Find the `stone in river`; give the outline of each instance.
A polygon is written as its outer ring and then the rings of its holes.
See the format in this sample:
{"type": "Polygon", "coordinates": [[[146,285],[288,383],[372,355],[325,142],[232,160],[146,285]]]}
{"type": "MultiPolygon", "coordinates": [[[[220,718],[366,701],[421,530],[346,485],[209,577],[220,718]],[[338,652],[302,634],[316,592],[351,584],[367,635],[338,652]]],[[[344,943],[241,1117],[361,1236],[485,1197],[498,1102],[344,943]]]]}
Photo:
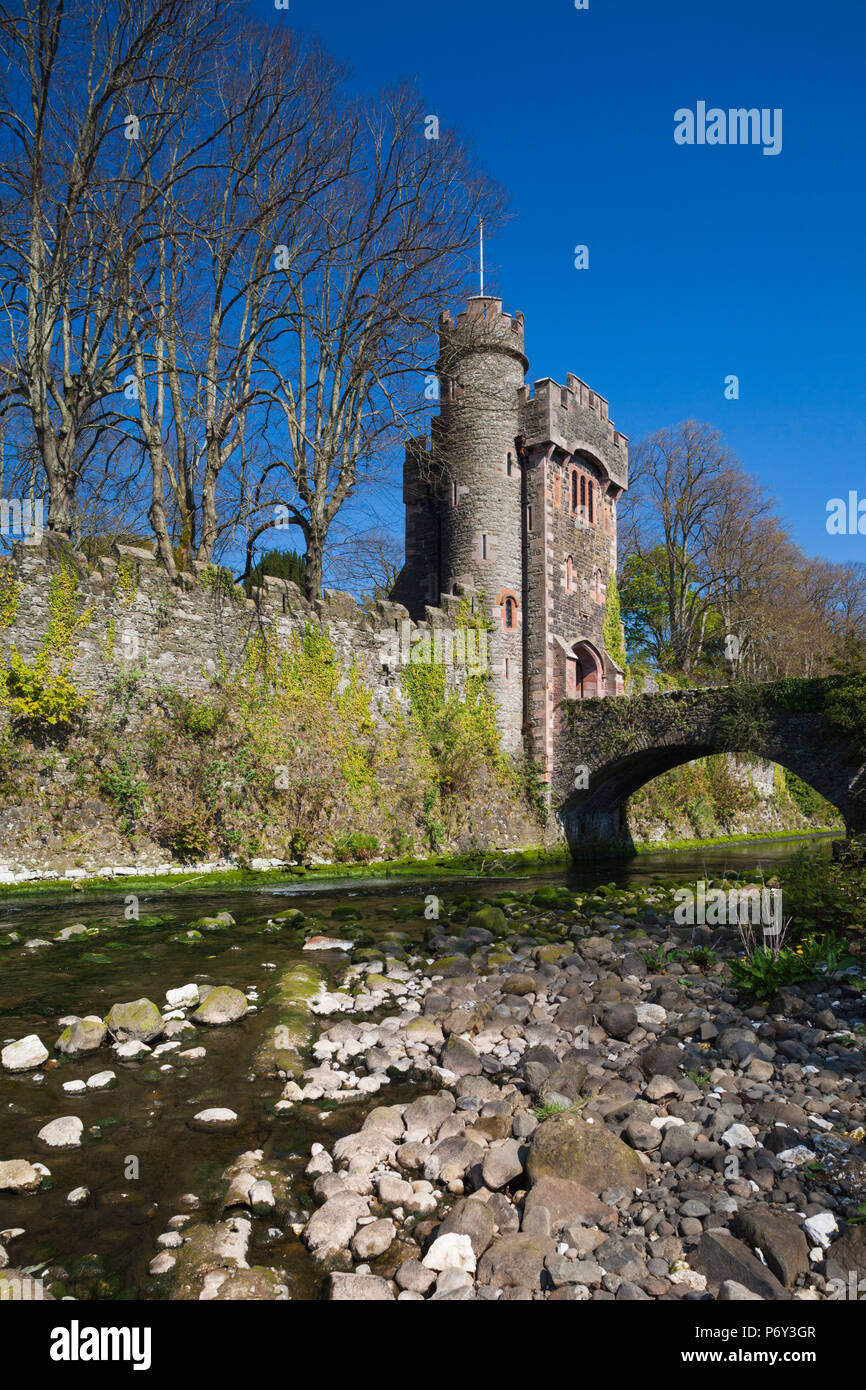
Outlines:
{"type": "Polygon", "coordinates": [[[161,1013],[153,1002],[145,997],[134,1001],[113,1005],[105,1020],[108,1029],[118,1042],[132,1041],[149,1042],[160,1036],[165,1028],[161,1013]]]}
{"type": "Polygon", "coordinates": [[[64,1116],[50,1122],[41,1129],[37,1136],[38,1140],[50,1147],[59,1148],[75,1148],[80,1147],[84,1125],[80,1118],[72,1116],[64,1116]]]}
{"type": "Polygon", "coordinates": [[[0,1191],[31,1193],[38,1191],[42,1181],[43,1173],[34,1165],[25,1160],[18,1159],[0,1161],[0,1191]]]}
{"type": "Polygon", "coordinates": [[[76,1056],[97,1050],[104,1044],[107,1034],[106,1024],[99,1017],[87,1016],[68,1024],[55,1043],[55,1050],[66,1056],[76,1056]]]}
{"type": "Polygon", "coordinates": [[[226,1025],[238,1020],[246,1013],[248,1007],[246,997],[239,991],[229,986],[219,986],[209,991],[207,996],[191,1016],[193,1022],[215,1026],[226,1025]]]}
{"type": "Polygon", "coordinates": [[[0,1053],[0,1061],[5,1069],[12,1071],[22,1071],[36,1068],[42,1065],[49,1057],[49,1053],[37,1034],[31,1034],[5,1046],[0,1053]]]}

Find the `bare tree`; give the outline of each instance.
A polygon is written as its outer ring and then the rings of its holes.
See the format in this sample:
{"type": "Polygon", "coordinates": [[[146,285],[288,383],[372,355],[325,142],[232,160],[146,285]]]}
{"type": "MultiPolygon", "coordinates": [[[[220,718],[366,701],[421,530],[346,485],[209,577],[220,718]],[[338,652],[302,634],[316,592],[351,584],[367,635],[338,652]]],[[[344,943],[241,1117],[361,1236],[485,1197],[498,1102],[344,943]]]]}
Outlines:
{"type": "Polygon", "coordinates": [[[242,24],[234,30],[231,44],[216,60],[178,124],[168,161],[172,178],[154,180],[158,195],[157,269],[151,312],[140,322],[130,304],[141,440],[150,460],[153,492],[150,517],[163,563],[174,578],[176,563],[169,534],[169,514],[178,522],[178,558],[182,566],[192,553],[209,562],[221,533],[232,535],[249,511],[258,451],[247,439],[247,425],[259,396],[262,343],[272,328],[273,305],[265,300],[282,223],[292,220],[329,174],[328,123],[333,121],[333,88],[341,70],[314,46],[302,46],[291,33],[242,24]],[[218,490],[229,463],[232,467],[222,518],[218,490]]]}
{"type": "Polygon", "coordinates": [[[651,568],[661,594],[673,667],[689,674],[701,649],[720,591],[732,582],[736,570],[732,546],[723,542],[724,527],[732,521],[728,507],[731,493],[744,486],[746,479],[718,432],[691,419],[671,429],[659,431],[638,446],[632,456],[630,489],[620,509],[623,547],[651,568]]]}
{"type": "Polygon", "coordinates": [[[7,97],[0,109],[0,189],[4,210],[0,233],[0,290],[10,350],[0,383],[0,408],[5,413],[23,411],[29,419],[49,490],[49,528],[69,537],[74,532],[75,490],[90,457],[118,427],[119,374],[127,363],[130,343],[126,304],[141,296],[151,266],[142,254],[147,208],[142,206],[140,165],[157,142],[163,113],[147,109],[147,92],[152,73],[202,62],[220,23],[216,0],[192,8],[177,0],[23,0],[16,9],[0,7],[0,47],[5,67],[7,97]],[[140,140],[142,125],[151,124],[150,139],[140,140]]]}
{"type": "Polygon", "coordinates": [[[466,251],[475,244],[480,216],[495,224],[502,214],[501,194],[474,169],[458,139],[444,131],[438,140],[425,140],[423,109],[413,89],[403,86],[372,102],[357,102],[342,115],[339,178],[329,184],[286,233],[287,263],[274,276],[274,331],[266,349],[270,429],[274,415],[283,427],[262,480],[306,539],[308,596],[314,599],[320,591],[326,540],[335,517],[398,434],[413,434],[412,422],[427,410],[423,379],[435,369],[433,329],[439,311],[454,300],[464,282],[466,251]]]}

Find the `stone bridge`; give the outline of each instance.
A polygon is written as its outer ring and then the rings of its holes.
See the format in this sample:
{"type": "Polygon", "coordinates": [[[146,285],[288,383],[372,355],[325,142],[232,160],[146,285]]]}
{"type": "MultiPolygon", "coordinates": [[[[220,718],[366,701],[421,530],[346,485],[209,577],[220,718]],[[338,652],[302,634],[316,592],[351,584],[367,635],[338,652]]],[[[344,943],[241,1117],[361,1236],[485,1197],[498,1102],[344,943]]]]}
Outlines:
{"type": "Polygon", "coordinates": [[[866,833],[866,728],[862,719],[866,701],[866,680],[830,677],[822,679],[785,680],[763,685],[740,685],[623,697],[564,701],[562,707],[551,788],[553,805],[573,853],[590,850],[593,844],[634,852],[625,814],[626,799],[644,784],[677,765],[718,753],[750,753],[777,763],[796,774],[838,808],[850,835],[866,833]]]}

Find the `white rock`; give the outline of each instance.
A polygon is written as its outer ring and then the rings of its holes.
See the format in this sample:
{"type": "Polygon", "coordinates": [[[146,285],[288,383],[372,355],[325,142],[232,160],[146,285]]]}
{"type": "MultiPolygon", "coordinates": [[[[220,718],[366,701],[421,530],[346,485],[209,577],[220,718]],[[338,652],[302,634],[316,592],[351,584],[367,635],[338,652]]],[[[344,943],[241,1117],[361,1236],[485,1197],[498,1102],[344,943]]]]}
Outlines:
{"type": "Polygon", "coordinates": [[[722,1136],[722,1141],[730,1148],[752,1148],[756,1147],[756,1141],[750,1130],[744,1124],[734,1124],[727,1129],[722,1136]]]}
{"type": "Polygon", "coordinates": [[[110,1070],[103,1070],[93,1075],[87,1079],[87,1085],[88,1089],[102,1089],[111,1085],[116,1079],[116,1074],[110,1070]]]}
{"type": "Polygon", "coordinates": [[[642,1025],[650,1024],[653,1025],[661,1025],[666,1021],[667,1015],[665,1009],[656,1004],[647,1004],[645,1003],[636,1005],[636,1013],[638,1022],[642,1025]]]}
{"type": "Polygon", "coordinates": [[[469,1235],[463,1234],[445,1234],[435,1240],[422,1260],[424,1266],[436,1271],[448,1269],[460,1269],[474,1274],[476,1267],[476,1260],[469,1235]]]}
{"type": "Polygon", "coordinates": [[[683,1285],[692,1291],[702,1292],[706,1290],[707,1284],[706,1276],[685,1266],[678,1268],[673,1268],[669,1275],[670,1282],[676,1285],[683,1285]]]}
{"type": "Polygon", "coordinates": [[[4,1068],[10,1071],[22,1071],[39,1067],[48,1059],[49,1053],[37,1034],[31,1034],[4,1047],[0,1053],[0,1059],[4,1068]]]}
{"type": "Polygon", "coordinates": [[[90,1190],[85,1186],[80,1186],[70,1191],[66,1199],[66,1204],[72,1206],[82,1206],[87,1202],[90,1196],[90,1190]]]}
{"type": "Polygon", "coordinates": [[[790,1149],[780,1152],[777,1156],[781,1162],[795,1166],[800,1166],[804,1164],[815,1160],[817,1156],[815,1152],[811,1150],[804,1145],[799,1145],[790,1149]]]}
{"type": "Polygon", "coordinates": [[[199,1060],[206,1056],[206,1049],[203,1047],[195,1047],[181,1052],[177,1055],[179,1059],[185,1059],[190,1061],[199,1060]]]}
{"type": "Polygon", "coordinates": [[[166,1251],[163,1251],[152,1260],[148,1266],[148,1272],[154,1276],[160,1275],[169,1271],[173,1268],[176,1263],[176,1258],[166,1251]]]}
{"type": "Polygon", "coordinates": [[[69,1094],[79,1094],[85,1092],[87,1088],[86,1083],[82,1080],[78,1079],[63,1083],[63,1090],[69,1094]]]}
{"type": "Polygon", "coordinates": [[[52,1147],[61,1148],[75,1148],[80,1146],[84,1127],[82,1119],[72,1116],[64,1116],[50,1122],[39,1131],[37,1138],[42,1142],[52,1147]]]}
{"type": "Polygon", "coordinates": [[[40,1183],[40,1175],[46,1175],[48,1170],[41,1165],[21,1159],[13,1159],[0,1161],[0,1191],[23,1192],[33,1192],[38,1190],[40,1183]]]}
{"type": "Polygon", "coordinates": [[[151,1049],[142,1041],[133,1039],[122,1043],[114,1043],[113,1049],[118,1057],[124,1059],[133,1059],[150,1053],[151,1049]]]}
{"type": "Polygon", "coordinates": [[[197,984],[191,983],[175,989],[166,991],[166,999],[170,1006],[174,1008],[196,1005],[199,1001],[199,989],[197,984]]]}
{"type": "Polygon", "coordinates": [[[227,1108],[213,1107],[197,1113],[194,1118],[198,1123],[207,1124],[225,1124],[234,1123],[238,1118],[237,1114],[232,1110],[227,1108]]]}
{"type": "Polygon", "coordinates": [[[821,1212],[806,1219],[803,1229],[813,1245],[827,1248],[839,1228],[836,1219],[831,1212],[821,1212]]]}

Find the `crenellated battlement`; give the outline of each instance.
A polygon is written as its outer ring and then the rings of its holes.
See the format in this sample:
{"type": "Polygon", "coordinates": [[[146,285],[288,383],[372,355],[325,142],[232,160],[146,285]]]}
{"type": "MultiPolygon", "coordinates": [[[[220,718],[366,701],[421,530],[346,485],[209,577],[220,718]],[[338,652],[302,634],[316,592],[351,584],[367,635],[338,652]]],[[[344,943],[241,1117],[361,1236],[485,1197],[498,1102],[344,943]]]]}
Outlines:
{"type": "Polygon", "coordinates": [[[469,298],[466,309],[459,313],[455,320],[447,309],[439,317],[440,350],[443,357],[447,357],[449,349],[458,349],[462,352],[475,347],[482,349],[496,348],[514,353],[522,358],[525,372],[528,365],[524,350],[524,315],[518,311],[512,315],[503,312],[501,298],[490,296],[475,296],[469,298]]]}
{"type": "Polygon", "coordinates": [[[518,393],[527,445],[552,443],[569,452],[589,447],[602,454],[602,461],[615,482],[623,488],[627,486],[628,438],[609,420],[609,402],[573,373],[568,373],[565,387],[548,377],[536,381],[533,388],[526,384],[518,393]]]}

